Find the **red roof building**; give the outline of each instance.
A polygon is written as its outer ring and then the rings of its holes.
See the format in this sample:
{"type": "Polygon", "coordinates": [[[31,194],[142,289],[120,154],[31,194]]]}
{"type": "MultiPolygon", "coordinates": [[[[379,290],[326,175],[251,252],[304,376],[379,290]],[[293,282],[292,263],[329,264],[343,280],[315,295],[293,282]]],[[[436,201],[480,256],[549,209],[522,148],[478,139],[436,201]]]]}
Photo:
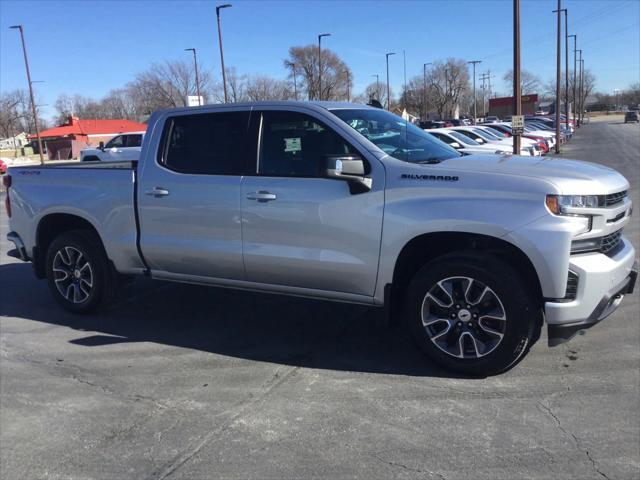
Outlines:
{"type": "MultiPolygon", "coordinates": [[[[69,115],[67,122],[63,125],[42,131],[40,135],[49,159],[64,159],[77,158],[81,149],[98,146],[100,141],[106,142],[118,134],[133,132],[145,132],[148,125],[123,119],[81,119],[69,115]]],[[[30,135],[30,139],[35,139],[36,135],[30,135]]]]}

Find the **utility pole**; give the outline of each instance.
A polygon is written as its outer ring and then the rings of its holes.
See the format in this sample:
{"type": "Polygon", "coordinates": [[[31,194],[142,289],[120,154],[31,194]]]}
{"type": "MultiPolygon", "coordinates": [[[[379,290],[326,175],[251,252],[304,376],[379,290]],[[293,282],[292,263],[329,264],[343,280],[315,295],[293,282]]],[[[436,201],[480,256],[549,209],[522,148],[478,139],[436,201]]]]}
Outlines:
{"type": "Polygon", "coordinates": [[[560,133],[561,129],[560,122],[560,112],[561,106],[560,95],[561,91],[560,87],[561,69],[561,15],[562,11],[561,6],[561,0],[557,0],[557,10],[553,11],[557,14],[557,29],[556,74],[556,110],[555,114],[556,120],[555,119],[556,125],[555,126],[556,134],[555,153],[560,154],[560,140],[561,136],[560,133]]]}
{"type": "Polygon", "coordinates": [[[407,110],[406,109],[406,97],[407,93],[406,74],[406,52],[403,48],[403,109],[407,110]]]}
{"type": "Polygon", "coordinates": [[[574,50],[573,48],[574,56],[573,82],[572,94],[573,100],[573,109],[574,125],[578,125],[577,119],[576,98],[576,59],[577,35],[568,35],[568,38],[573,37],[574,39],[574,50]]]}
{"type": "Polygon", "coordinates": [[[286,62],[287,66],[288,66],[292,68],[294,85],[294,97],[297,102],[298,98],[297,86],[296,71],[296,64],[292,62],[286,62]]]}
{"type": "Polygon", "coordinates": [[[489,98],[490,100],[492,91],[491,84],[491,74],[490,70],[488,70],[487,75],[488,84],[489,98]]]}
{"type": "Polygon", "coordinates": [[[577,102],[578,122],[579,126],[582,126],[582,114],[581,110],[582,96],[582,49],[577,50],[580,56],[578,60],[578,70],[577,89],[578,95],[577,102]]]}
{"type": "Polygon", "coordinates": [[[43,150],[42,141],[40,135],[38,117],[34,97],[29,65],[28,60],[26,46],[24,38],[23,25],[15,25],[10,27],[10,29],[18,29],[20,33],[25,65],[29,88],[30,98],[34,123],[39,150],[40,164],[44,166],[43,150]]]}
{"type": "Polygon", "coordinates": [[[196,49],[194,48],[188,48],[184,50],[187,51],[191,51],[193,52],[194,64],[195,73],[196,91],[198,98],[198,105],[200,106],[202,105],[200,93],[200,87],[198,71],[197,58],[196,49]]]}
{"type": "Polygon", "coordinates": [[[318,34],[318,70],[319,68],[318,77],[318,100],[322,100],[322,64],[321,59],[321,41],[322,37],[332,36],[330,33],[318,34]]]}
{"type": "Polygon", "coordinates": [[[568,10],[564,8],[565,20],[565,123],[567,132],[569,132],[569,72],[569,55],[568,46],[569,42],[568,38],[568,10]]]}
{"type": "Polygon", "coordinates": [[[423,121],[427,119],[428,114],[427,99],[427,93],[426,72],[426,68],[428,65],[432,65],[434,63],[424,63],[423,66],[423,94],[424,114],[423,121]]]}
{"type": "Polygon", "coordinates": [[[228,103],[228,99],[227,88],[225,67],[224,63],[223,48],[221,31],[220,12],[221,9],[228,8],[232,6],[231,4],[225,4],[216,6],[216,11],[218,31],[219,43],[221,61],[222,77],[223,81],[224,99],[225,103],[228,103]]]}
{"type": "Polygon", "coordinates": [[[473,60],[475,61],[470,61],[466,63],[471,63],[473,66],[473,125],[476,125],[477,113],[476,89],[476,64],[478,64],[482,62],[478,60],[473,60]]]}
{"type": "Polygon", "coordinates": [[[489,75],[485,74],[481,74],[482,86],[483,94],[482,96],[483,100],[482,105],[483,119],[486,115],[486,81],[489,75]]]}
{"type": "MultiPolygon", "coordinates": [[[[449,73],[449,68],[445,68],[445,107],[448,107],[449,101],[449,93],[450,95],[449,88],[449,76],[448,71],[449,73]]],[[[445,109],[442,110],[448,113],[450,113],[445,109]]],[[[453,115],[448,115],[449,118],[453,117],[451,116],[453,115]]]]}
{"type": "MultiPolygon", "coordinates": [[[[520,0],[514,0],[513,5],[513,18],[514,26],[513,30],[514,36],[514,53],[513,78],[514,102],[513,109],[515,115],[521,115],[521,90],[520,51],[520,0]]],[[[521,135],[514,130],[513,141],[513,155],[520,155],[521,139],[521,135]]]]}
{"type": "Polygon", "coordinates": [[[389,56],[394,55],[395,55],[395,52],[388,52],[390,53],[386,53],[386,72],[387,92],[387,110],[390,110],[390,93],[389,72],[389,56]]]}

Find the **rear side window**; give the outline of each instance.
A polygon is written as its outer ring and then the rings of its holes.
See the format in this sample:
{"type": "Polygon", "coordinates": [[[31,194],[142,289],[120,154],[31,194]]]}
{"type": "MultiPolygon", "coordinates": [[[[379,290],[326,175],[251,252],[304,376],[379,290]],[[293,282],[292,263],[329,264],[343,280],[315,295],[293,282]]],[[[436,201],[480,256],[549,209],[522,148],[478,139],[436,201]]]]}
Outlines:
{"type": "Polygon", "coordinates": [[[181,173],[192,174],[227,175],[242,175],[245,165],[249,142],[248,127],[250,112],[221,112],[180,116],[170,119],[168,127],[165,131],[164,147],[161,161],[167,168],[181,173]]]}
{"type": "Polygon", "coordinates": [[[321,172],[327,155],[339,155],[356,153],[355,149],[348,144],[338,133],[311,117],[302,113],[285,111],[263,112],[261,146],[258,173],[264,176],[291,177],[316,177],[323,176],[321,172]]]}

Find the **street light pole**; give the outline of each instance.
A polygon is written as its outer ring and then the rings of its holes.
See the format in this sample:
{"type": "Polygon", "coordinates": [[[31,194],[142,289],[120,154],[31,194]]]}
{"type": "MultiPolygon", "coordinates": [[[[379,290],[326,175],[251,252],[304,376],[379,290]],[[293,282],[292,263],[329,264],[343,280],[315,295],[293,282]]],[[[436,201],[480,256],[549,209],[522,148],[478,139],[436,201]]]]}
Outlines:
{"type": "Polygon", "coordinates": [[[294,85],[294,97],[297,102],[298,99],[297,87],[296,68],[296,64],[292,62],[287,62],[287,66],[288,66],[292,68],[294,85]]]}
{"type": "Polygon", "coordinates": [[[568,29],[568,10],[564,8],[565,18],[565,123],[567,132],[569,132],[569,70],[568,72],[569,64],[569,55],[568,46],[569,42],[568,29]]]}
{"type": "Polygon", "coordinates": [[[350,102],[350,77],[349,70],[345,70],[346,75],[347,79],[347,101],[350,102]]]}
{"type": "Polygon", "coordinates": [[[322,78],[321,45],[321,41],[322,37],[332,36],[330,33],[318,34],[318,71],[319,69],[318,76],[318,100],[322,100],[322,78]]]}
{"type": "MultiPolygon", "coordinates": [[[[514,114],[519,116],[521,113],[521,90],[520,51],[520,0],[514,0],[513,5],[513,18],[514,26],[513,30],[514,34],[514,65],[513,69],[514,73],[513,77],[514,101],[514,114]]],[[[520,155],[521,139],[521,134],[514,131],[513,140],[513,155],[520,155]]]]}
{"type": "Polygon", "coordinates": [[[224,99],[225,103],[228,103],[228,99],[227,88],[225,67],[224,63],[223,48],[221,31],[220,12],[221,9],[227,8],[233,6],[230,4],[225,4],[216,6],[216,11],[218,31],[219,43],[221,61],[222,77],[223,81],[224,99]]]}
{"type": "Polygon", "coordinates": [[[581,124],[584,120],[584,113],[585,107],[584,105],[586,100],[585,95],[585,75],[584,60],[581,53],[580,64],[581,62],[580,72],[581,70],[580,91],[580,112],[581,124]]]}
{"type": "Polygon", "coordinates": [[[198,98],[198,105],[200,106],[202,105],[200,93],[200,87],[198,71],[197,58],[196,49],[194,48],[188,48],[184,50],[187,51],[191,51],[193,52],[194,64],[195,74],[196,90],[198,98]]]}
{"type": "Polygon", "coordinates": [[[474,100],[473,107],[473,125],[477,124],[476,123],[477,113],[476,90],[476,64],[478,64],[482,62],[478,60],[473,60],[475,61],[470,61],[466,63],[471,63],[473,66],[473,102],[474,100]]]}
{"type": "Polygon", "coordinates": [[[40,165],[44,164],[42,140],[41,141],[37,112],[34,97],[32,84],[27,54],[26,46],[24,38],[23,25],[10,26],[11,29],[18,29],[20,33],[23,52],[30,95],[30,99],[35,128],[39,149],[40,165]]]}
{"type": "Polygon", "coordinates": [[[426,67],[429,65],[433,65],[433,63],[424,63],[423,66],[423,93],[424,115],[423,120],[424,122],[427,118],[428,114],[427,99],[427,93],[426,72],[426,67]]]}
{"type": "Polygon", "coordinates": [[[553,11],[557,14],[557,29],[556,74],[556,113],[555,111],[556,123],[555,127],[556,135],[555,154],[560,153],[560,140],[561,136],[560,133],[561,129],[560,122],[560,110],[561,106],[560,95],[561,91],[560,87],[561,71],[561,15],[562,11],[561,6],[561,0],[557,0],[557,10],[553,11]]]}
{"type": "Polygon", "coordinates": [[[390,110],[390,93],[389,72],[389,56],[394,55],[395,55],[395,52],[388,52],[390,53],[386,53],[386,72],[387,94],[387,110],[390,110]]]}
{"type": "Polygon", "coordinates": [[[578,125],[577,119],[576,98],[576,59],[577,35],[568,35],[568,38],[573,37],[574,39],[574,58],[573,81],[573,85],[572,89],[573,103],[574,125],[578,125]]]}
{"type": "Polygon", "coordinates": [[[379,75],[377,74],[373,74],[372,76],[376,77],[376,90],[377,100],[380,101],[380,94],[379,79],[379,75]]]}
{"type": "Polygon", "coordinates": [[[582,96],[582,48],[575,51],[578,52],[580,56],[578,60],[578,71],[577,88],[578,96],[577,101],[578,123],[579,126],[582,126],[582,114],[581,110],[582,96]]]}

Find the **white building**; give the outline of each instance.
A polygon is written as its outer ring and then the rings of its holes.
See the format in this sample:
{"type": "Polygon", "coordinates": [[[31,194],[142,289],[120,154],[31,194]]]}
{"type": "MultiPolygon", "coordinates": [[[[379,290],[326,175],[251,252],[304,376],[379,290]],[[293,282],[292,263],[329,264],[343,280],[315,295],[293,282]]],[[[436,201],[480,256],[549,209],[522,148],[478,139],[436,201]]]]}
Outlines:
{"type": "Polygon", "coordinates": [[[12,137],[0,139],[0,150],[15,150],[23,147],[29,143],[27,133],[23,132],[19,134],[12,137]]]}

